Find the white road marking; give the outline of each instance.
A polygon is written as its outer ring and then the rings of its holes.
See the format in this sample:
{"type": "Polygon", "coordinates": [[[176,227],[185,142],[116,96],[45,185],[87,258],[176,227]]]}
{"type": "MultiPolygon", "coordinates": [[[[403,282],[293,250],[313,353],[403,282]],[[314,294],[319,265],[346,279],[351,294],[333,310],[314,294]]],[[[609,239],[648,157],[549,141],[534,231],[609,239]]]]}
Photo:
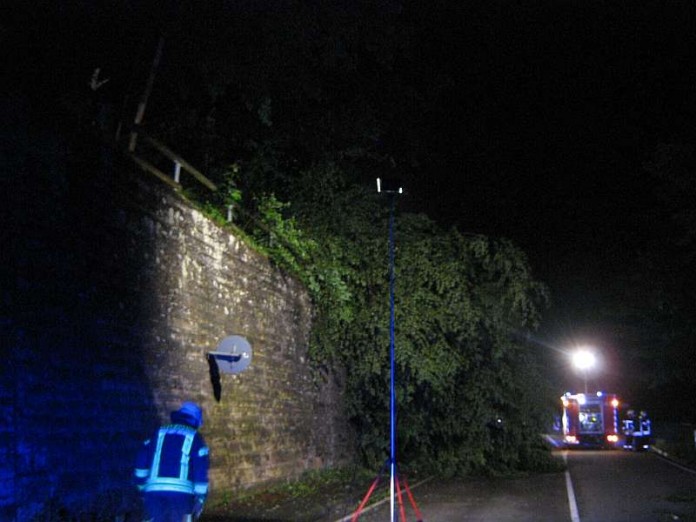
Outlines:
{"type": "MultiPolygon", "coordinates": [[[[565,474],[567,493],[570,512],[570,517],[572,522],[580,522],[580,518],[575,495],[569,470],[570,469],[566,469],[565,474]]],[[[563,452],[563,458],[567,467],[567,452],[563,452]]]]}
{"type": "Polygon", "coordinates": [[[696,470],[683,466],[676,462],[671,459],[669,455],[665,452],[657,448],[651,447],[651,451],[659,456],[664,460],[674,466],[682,470],[692,474],[696,475],[696,470]]]}

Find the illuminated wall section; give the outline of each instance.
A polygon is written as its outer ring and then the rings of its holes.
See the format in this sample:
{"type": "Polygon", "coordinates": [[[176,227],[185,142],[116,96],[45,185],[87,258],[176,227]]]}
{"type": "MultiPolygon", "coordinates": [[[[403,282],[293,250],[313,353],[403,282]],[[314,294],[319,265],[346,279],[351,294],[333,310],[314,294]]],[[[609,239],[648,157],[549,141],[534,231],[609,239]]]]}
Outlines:
{"type": "Polygon", "coordinates": [[[28,126],[11,143],[11,154],[2,154],[2,188],[7,200],[3,208],[0,329],[3,361],[0,390],[0,520],[24,521],[39,513],[62,512],[84,516],[109,516],[136,512],[138,500],[130,481],[135,451],[142,438],[184,398],[199,401],[207,414],[203,433],[212,449],[212,496],[347,460],[351,437],[341,412],[340,389],[332,378],[317,383],[306,365],[311,312],[308,296],[298,282],[277,270],[228,232],[216,226],[159,181],[133,169],[132,165],[104,152],[96,142],[72,141],[58,133],[34,134],[28,126]],[[254,362],[242,375],[222,375],[220,402],[214,398],[206,356],[224,336],[242,334],[254,345],[254,362]]]}

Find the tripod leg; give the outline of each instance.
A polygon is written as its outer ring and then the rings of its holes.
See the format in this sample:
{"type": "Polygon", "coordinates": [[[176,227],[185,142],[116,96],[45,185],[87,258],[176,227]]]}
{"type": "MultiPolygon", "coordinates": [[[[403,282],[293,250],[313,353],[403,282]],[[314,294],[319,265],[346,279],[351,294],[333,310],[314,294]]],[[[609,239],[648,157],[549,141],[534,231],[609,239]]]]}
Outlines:
{"type": "Polygon", "coordinates": [[[405,478],[404,479],[404,488],[406,491],[412,506],[413,507],[417,517],[417,522],[423,522],[423,518],[422,514],[419,509],[413,496],[411,491],[405,478]]]}
{"type": "Polygon", "coordinates": [[[401,488],[401,480],[399,476],[397,476],[396,486],[397,490],[397,495],[400,512],[401,522],[407,522],[407,521],[401,488]]]}
{"type": "Polygon", "coordinates": [[[374,480],[363,499],[358,508],[354,513],[351,519],[351,522],[357,521],[364,508],[379,482],[382,475],[378,475],[374,480]]]}

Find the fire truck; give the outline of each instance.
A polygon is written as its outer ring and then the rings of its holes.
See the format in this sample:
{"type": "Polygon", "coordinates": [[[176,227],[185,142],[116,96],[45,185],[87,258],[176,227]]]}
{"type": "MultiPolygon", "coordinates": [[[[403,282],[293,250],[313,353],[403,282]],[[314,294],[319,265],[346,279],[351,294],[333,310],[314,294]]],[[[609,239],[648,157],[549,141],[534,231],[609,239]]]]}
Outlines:
{"type": "Polygon", "coordinates": [[[576,394],[566,393],[561,398],[563,406],[562,426],[565,446],[569,448],[578,447],[619,448],[621,436],[619,418],[619,400],[615,394],[598,391],[590,394],[580,393],[576,394]]]}

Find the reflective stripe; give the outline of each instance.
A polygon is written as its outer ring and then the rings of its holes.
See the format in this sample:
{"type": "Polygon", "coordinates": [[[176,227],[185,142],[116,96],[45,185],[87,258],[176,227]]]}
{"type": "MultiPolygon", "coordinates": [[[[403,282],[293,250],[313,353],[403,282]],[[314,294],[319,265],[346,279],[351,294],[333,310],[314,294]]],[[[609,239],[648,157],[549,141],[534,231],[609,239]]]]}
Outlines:
{"type": "Polygon", "coordinates": [[[158,431],[156,447],[153,458],[152,464],[150,470],[135,469],[136,476],[140,478],[147,478],[147,482],[142,489],[147,492],[156,491],[167,491],[193,494],[194,488],[193,482],[188,479],[190,455],[196,433],[196,431],[190,428],[182,426],[172,426],[163,427],[158,431]],[[167,435],[184,436],[181,448],[181,455],[180,462],[179,477],[163,477],[159,476],[164,443],[167,435]]]}
{"type": "Polygon", "coordinates": [[[198,454],[199,457],[203,457],[209,454],[209,450],[207,446],[204,446],[199,449],[198,454]]]}
{"type": "Polygon", "coordinates": [[[193,485],[190,481],[182,480],[175,478],[158,478],[147,482],[144,488],[144,492],[163,491],[178,492],[192,494],[194,493],[193,485]]]}
{"type": "Polygon", "coordinates": [[[163,443],[166,435],[166,429],[163,428],[159,430],[157,444],[152,463],[150,476],[154,478],[158,477],[159,467],[160,462],[163,443]]]}
{"type": "Polygon", "coordinates": [[[183,480],[188,478],[189,464],[190,457],[190,453],[194,438],[195,433],[189,433],[186,437],[182,446],[182,451],[180,469],[180,473],[179,477],[183,480]]]}
{"type": "Polygon", "coordinates": [[[208,489],[208,484],[206,483],[196,483],[194,486],[194,493],[197,495],[207,495],[208,489]]]}

